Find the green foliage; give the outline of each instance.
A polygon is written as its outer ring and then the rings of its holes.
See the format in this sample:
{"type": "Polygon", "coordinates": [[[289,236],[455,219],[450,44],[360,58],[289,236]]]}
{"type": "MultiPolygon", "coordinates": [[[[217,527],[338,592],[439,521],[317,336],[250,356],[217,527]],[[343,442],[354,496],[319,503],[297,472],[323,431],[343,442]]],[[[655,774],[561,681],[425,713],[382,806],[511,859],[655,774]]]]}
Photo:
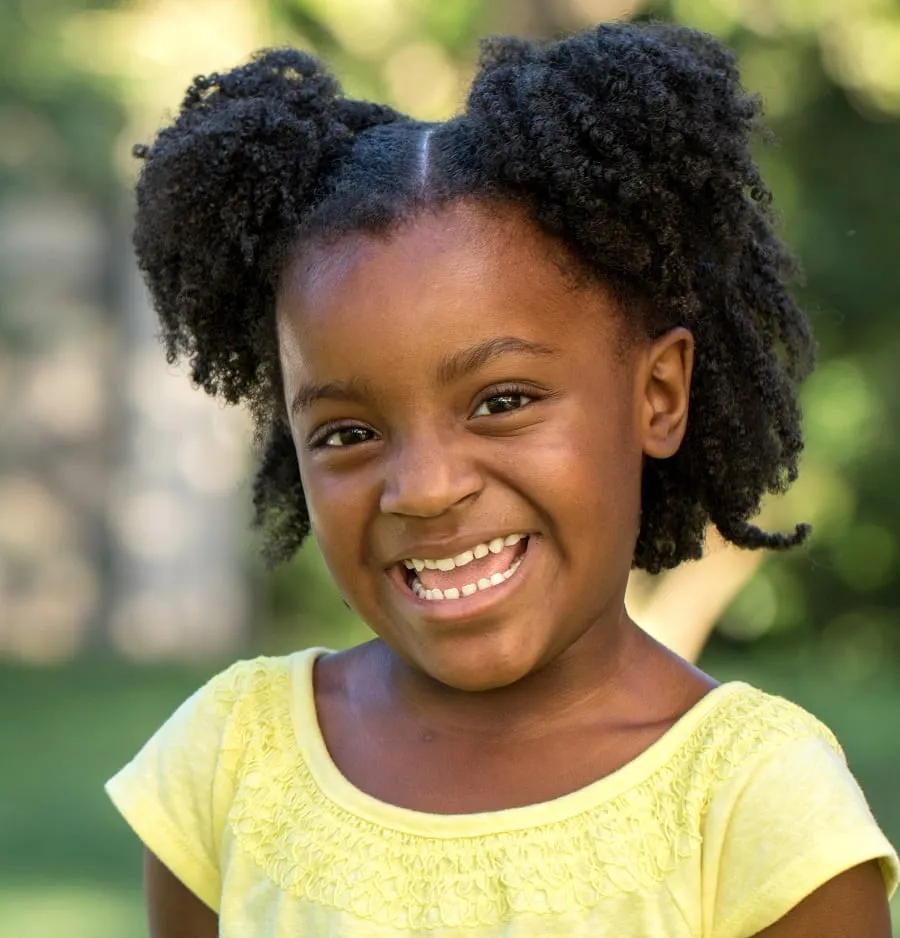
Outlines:
{"type": "Polygon", "coordinates": [[[258,638],[258,644],[268,653],[285,653],[300,647],[321,646],[335,649],[347,647],[372,638],[371,633],[365,625],[344,603],[332,581],[315,543],[311,539],[291,561],[270,574],[262,584],[265,603],[263,618],[265,625],[264,632],[258,638]]]}
{"type": "Polygon", "coordinates": [[[34,3],[29,0],[0,0],[0,112],[0,193],[14,189],[21,194],[37,190],[87,191],[102,207],[118,200],[120,189],[113,163],[115,139],[124,125],[127,115],[115,84],[87,72],[66,54],[65,27],[73,15],[84,10],[102,9],[116,4],[76,0],[34,3]]]}
{"type": "Polygon", "coordinates": [[[431,3],[426,0],[420,0],[418,7],[418,16],[422,31],[460,58],[471,58],[474,44],[482,33],[479,27],[485,18],[483,1],[479,0],[458,0],[454,3],[431,3]]]}

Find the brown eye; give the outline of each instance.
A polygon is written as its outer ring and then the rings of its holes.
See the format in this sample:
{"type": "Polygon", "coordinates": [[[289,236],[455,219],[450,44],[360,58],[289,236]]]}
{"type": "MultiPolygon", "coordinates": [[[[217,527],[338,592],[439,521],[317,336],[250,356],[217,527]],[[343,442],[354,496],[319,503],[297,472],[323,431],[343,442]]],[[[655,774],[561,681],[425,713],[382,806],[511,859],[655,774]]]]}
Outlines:
{"type": "Polygon", "coordinates": [[[482,402],[475,411],[473,416],[480,416],[497,415],[518,410],[527,405],[533,399],[527,395],[519,393],[504,393],[491,396],[482,402]]]}
{"type": "Polygon", "coordinates": [[[362,426],[350,426],[336,429],[321,438],[318,447],[339,448],[351,446],[368,441],[374,437],[374,432],[362,426]]]}

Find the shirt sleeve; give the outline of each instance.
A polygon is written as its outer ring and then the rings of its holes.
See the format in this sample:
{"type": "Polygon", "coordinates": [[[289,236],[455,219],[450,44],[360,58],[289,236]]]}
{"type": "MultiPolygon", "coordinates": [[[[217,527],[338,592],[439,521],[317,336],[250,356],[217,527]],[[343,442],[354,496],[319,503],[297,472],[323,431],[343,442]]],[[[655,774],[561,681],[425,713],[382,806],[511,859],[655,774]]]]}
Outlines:
{"type": "Polygon", "coordinates": [[[823,726],[823,735],[785,742],[751,766],[741,766],[720,802],[710,805],[704,840],[704,893],[709,902],[704,911],[705,933],[715,938],[749,938],[778,920],[812,892],[839,874],[859,864],[875,859],[879,861],[889,898],[895,891],[900,873],[897,855],[876,823],[861,790],[829,732],[823,726]]]}
{"type": "Polygon", "coordinates": [[[227,741],[229,724],[249,662],[240,662],[213,678],[179,707],[130,762],[105,784],[108,796],[144,844],[181,882],[213,910],[218,911],[221,883],[219,858],[221,837],[233,793],[233,781],[227,741]]]}

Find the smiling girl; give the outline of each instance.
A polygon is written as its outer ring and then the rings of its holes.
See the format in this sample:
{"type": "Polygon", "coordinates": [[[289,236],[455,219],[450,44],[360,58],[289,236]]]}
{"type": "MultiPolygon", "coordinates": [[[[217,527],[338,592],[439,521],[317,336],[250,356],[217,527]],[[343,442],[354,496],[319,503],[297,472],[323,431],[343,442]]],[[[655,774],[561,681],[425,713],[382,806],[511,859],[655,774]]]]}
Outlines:
{"type": "Polygon", "coordinates": [[[611,24],[543,47],[505,38],[487,43],[463,113],[445,123],[423,124],[383,106],[347,99],[317,61],[297,51],[268,51],[229,73],[195,79],[176,120],[144,149],[135,245],[161,319],[170,361],[183,357],[205,391],[251,408],[264,449],[253,496],[271,560],[289,558],[311,531],[341,592],[378,638],[339,654],[319,649],[237,663],[193,695],[107,788],[144,843],[147,897],[153,938],[352,936],[672,938],[890,938],[887,897],[897,885],[898,864],[829,730],[799,707],[740,682],[721,685],[650,638],[629,619],[623,597],[631,568],[659,572],[700,556],[708,525],[743,549],[790,548],[809,533],[768,534],[750,523],[765,492],[782,492],[796,477],[801,444],[797,387],[812,363],[809,327],[783,285],[791,262],[769,227],[769,195],[747,150],[759,104],[743,92],[731,57],[710,37],[662,25],[611,24]]]}

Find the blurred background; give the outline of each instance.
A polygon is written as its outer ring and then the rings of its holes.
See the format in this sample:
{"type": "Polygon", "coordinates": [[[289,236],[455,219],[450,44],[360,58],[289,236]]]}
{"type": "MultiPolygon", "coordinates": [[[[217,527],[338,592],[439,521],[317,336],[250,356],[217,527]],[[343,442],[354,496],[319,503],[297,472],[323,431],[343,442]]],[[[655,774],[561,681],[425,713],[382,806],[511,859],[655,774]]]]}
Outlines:
{"type": "Polygon", "coordinates": [[[247,418],[194,392],[179,369],[166,366],[130,249],[132,147],[171,116],[193,75],[233,66],[260,45],[292,43],[324,55],[352,95],[384,100],[420,118],[444,118],[460,107],[481,36],[494,31],[546,38],[612,18],[657,15],[717,33],[738,52],[747,88],[763,94],[776,143],[757,152],[780,212],[783,235],[803,260],[807,281],[798,291],[819,336],[821,365],[803,391],[807,442],[800,481],[787,497],[764,508],[764,524],[787,527],[804,520],[815,525],[811,546],[787,557],[742,554],[712,542],[709,558],[661,578],[634,577],[628,603],[639,623],[721,679],[741,678],[800,702],[833,726],[888,836],[900,845],[900,380],[900,0],[409,0],[0,0],[0,580],[0,934],[24,938],[136,938],[144,933],[137,843],[103,798],[101,784],[199,683],[236,656],[281,652],[312,644],[342,647],[367,636],[330,587],[314,546],[270,576],[262,572],[248,526],[251,459],[247,418]]]}

